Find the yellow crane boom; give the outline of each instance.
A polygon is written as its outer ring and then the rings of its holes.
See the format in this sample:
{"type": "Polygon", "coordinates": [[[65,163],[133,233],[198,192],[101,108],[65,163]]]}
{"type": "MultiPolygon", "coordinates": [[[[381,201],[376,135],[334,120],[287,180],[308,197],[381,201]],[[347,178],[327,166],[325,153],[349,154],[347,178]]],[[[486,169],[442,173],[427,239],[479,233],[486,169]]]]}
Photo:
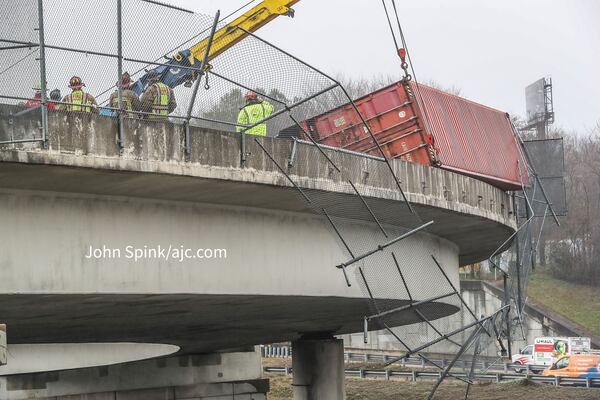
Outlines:
{"type": "MultiPolygon", "coordinates": [[[[235,45],[248,36],[248,32],[254,32],[280,15],[294,16],[291,6],[300,0],[264,0],[230,23],[215,31],[206,61],[208,62],[235,45]]],[[[190,48],[176,53],[166,64],[162,64],[149,71],[136,82],[131,89],[140,96],[149,82],[149,74],[156,76],[164,83],[173,88],[183,84],[189,84],[198,76],[197,72],[189,69],[189,67],[197,67],[201,64],[210,39],[207,37],[190,48]]]]}
{"type": "MultiPolygon", "coordinates": [[[[293,16],[293,11],[291,7],[300,0],[263,0],[263,1],[230,23],[216,31],[214,37],[213,42],[207,57],[209,61],[241,41],[248,35],[245,31],[254,32],[281,15],[293,16]]],[[[205,54],[208,37],[189,49],[190,53],[188,59],[191,66],[197,62],[201,62],[205,54]]],[[[181,62],[185,56],[181,53],[174,54],[174,59],[181,62]]]]}

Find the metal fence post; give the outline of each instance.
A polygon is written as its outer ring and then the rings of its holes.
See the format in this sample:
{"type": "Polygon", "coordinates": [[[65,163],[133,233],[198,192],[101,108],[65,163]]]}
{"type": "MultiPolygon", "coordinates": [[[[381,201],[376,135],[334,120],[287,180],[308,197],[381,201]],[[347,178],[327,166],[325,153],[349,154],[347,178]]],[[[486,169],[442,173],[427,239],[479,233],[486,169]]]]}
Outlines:
{"type": "Polygon", "coordinates": [[[247,158],[246,145],[246,139],[245,137],[246,135],[244,130],[243,129],[240,133],[241,146],[241,152],[240,156],[241,156],[240,160],[241,162],[241,166],[243,166],[247,158]]]}
{"type": "Polygon", "coordinates": [[[122,33],[122,0],[117,0],[117,49],[118,77],[117,84],[119,108],[118,113],[118,147],[120,151],[124,148],[124,129],[123,106],[123,92],[122,87],[123,65],[122,33]]]}
{"type": "Polygon", "coordinates": [[[191,99],[189,103],[185,121],[184,124],[184,155],[186,159],[189,157],[190,151],[190,132],[189,125],[191,118],[191,116],[198,91],[201,78],[204,74],[205,68],[208,62],[208,58],[220,16],[220,10],[217,9],[208,39],[207,45],[205,51],[201,64],[200,69],[196,74],[196,81],[193,90],[191,99]]]}
{"type": "Polygon", "coordinates": [[[45,64],[45,38],[44,27],[43,4],[43,0],[38,0],[38,23],[39,45],[40,76],[41,100],[42,108],[41,106],[42,132],[43,146],[48,147],[48,122],[47,99],[46,65],[45,64]]]}

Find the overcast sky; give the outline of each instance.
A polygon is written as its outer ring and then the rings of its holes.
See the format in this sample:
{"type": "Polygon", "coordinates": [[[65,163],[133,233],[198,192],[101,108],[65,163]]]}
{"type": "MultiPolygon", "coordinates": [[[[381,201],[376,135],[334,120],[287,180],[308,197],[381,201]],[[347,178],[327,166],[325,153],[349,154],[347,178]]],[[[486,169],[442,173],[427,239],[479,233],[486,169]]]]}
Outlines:
{"type": "MultiPolygon", "coordinates": [[[[525,115],[524,87],[545,75],[553,78],[556,125],[566,129],[582,131],[591,128],[600,120],[600,84],[597,76],[600,64],[600,26],[600,0],[567,0],[557,1],[539,0],[519,1],[435,0],[409,1],[397,0],[402,24],[419,81],[433,80],[444,86],[455,86],[461,89],[463,96],[513,114],[525,115]]],[[[368,77],[380,74],[398,75],[399,65],[380,0],[302,0],[294,6],[296,13],[295,19],[281,17],[261,29],[258,34],[328,73],[343,73],[352,77],[368,77]]],[[[223,16],[243,5],[244,0],[168,0],[165,2],[205,14],[214,14],[218,8],[223,16]]]]}

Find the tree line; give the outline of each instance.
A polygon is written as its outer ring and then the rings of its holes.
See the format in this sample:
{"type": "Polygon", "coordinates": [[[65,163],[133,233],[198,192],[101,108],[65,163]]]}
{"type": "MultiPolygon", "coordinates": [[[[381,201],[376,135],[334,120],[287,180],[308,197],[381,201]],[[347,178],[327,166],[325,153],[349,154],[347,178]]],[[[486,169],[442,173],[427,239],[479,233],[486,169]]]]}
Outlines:
{"type": "Polygon", "coordinates": [[[549,254],[549,272],[555,277],[572,282],[593,285],[600,285],[600,123],[585,135],[564,135],[565,155],[565,181],[568,211],[567,216],[561,218],[561,227],[552,227],[546,246],[549,254]]]}

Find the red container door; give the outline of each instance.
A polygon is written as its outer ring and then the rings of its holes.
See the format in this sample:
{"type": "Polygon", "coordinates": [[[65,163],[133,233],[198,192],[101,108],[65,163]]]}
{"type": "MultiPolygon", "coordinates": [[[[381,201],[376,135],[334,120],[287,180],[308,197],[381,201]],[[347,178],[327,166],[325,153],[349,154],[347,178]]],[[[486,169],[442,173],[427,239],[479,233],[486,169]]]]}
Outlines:
{"type": "MultiPolygon", "coordinates": [[[[511,121],[506,113],[436,89],[419,84],[418,89],[418,100],[419,108],[425,116],[428,130],[434,137],[439,150],[438,156],[443,168],[481,179],[505,190],[515,190],[521,188],[521,178],[519,172],[519,162],[523,163],[511,121]]],[[[416,84],[411,83],[413,90],[417,90],[416,84]]]]}

